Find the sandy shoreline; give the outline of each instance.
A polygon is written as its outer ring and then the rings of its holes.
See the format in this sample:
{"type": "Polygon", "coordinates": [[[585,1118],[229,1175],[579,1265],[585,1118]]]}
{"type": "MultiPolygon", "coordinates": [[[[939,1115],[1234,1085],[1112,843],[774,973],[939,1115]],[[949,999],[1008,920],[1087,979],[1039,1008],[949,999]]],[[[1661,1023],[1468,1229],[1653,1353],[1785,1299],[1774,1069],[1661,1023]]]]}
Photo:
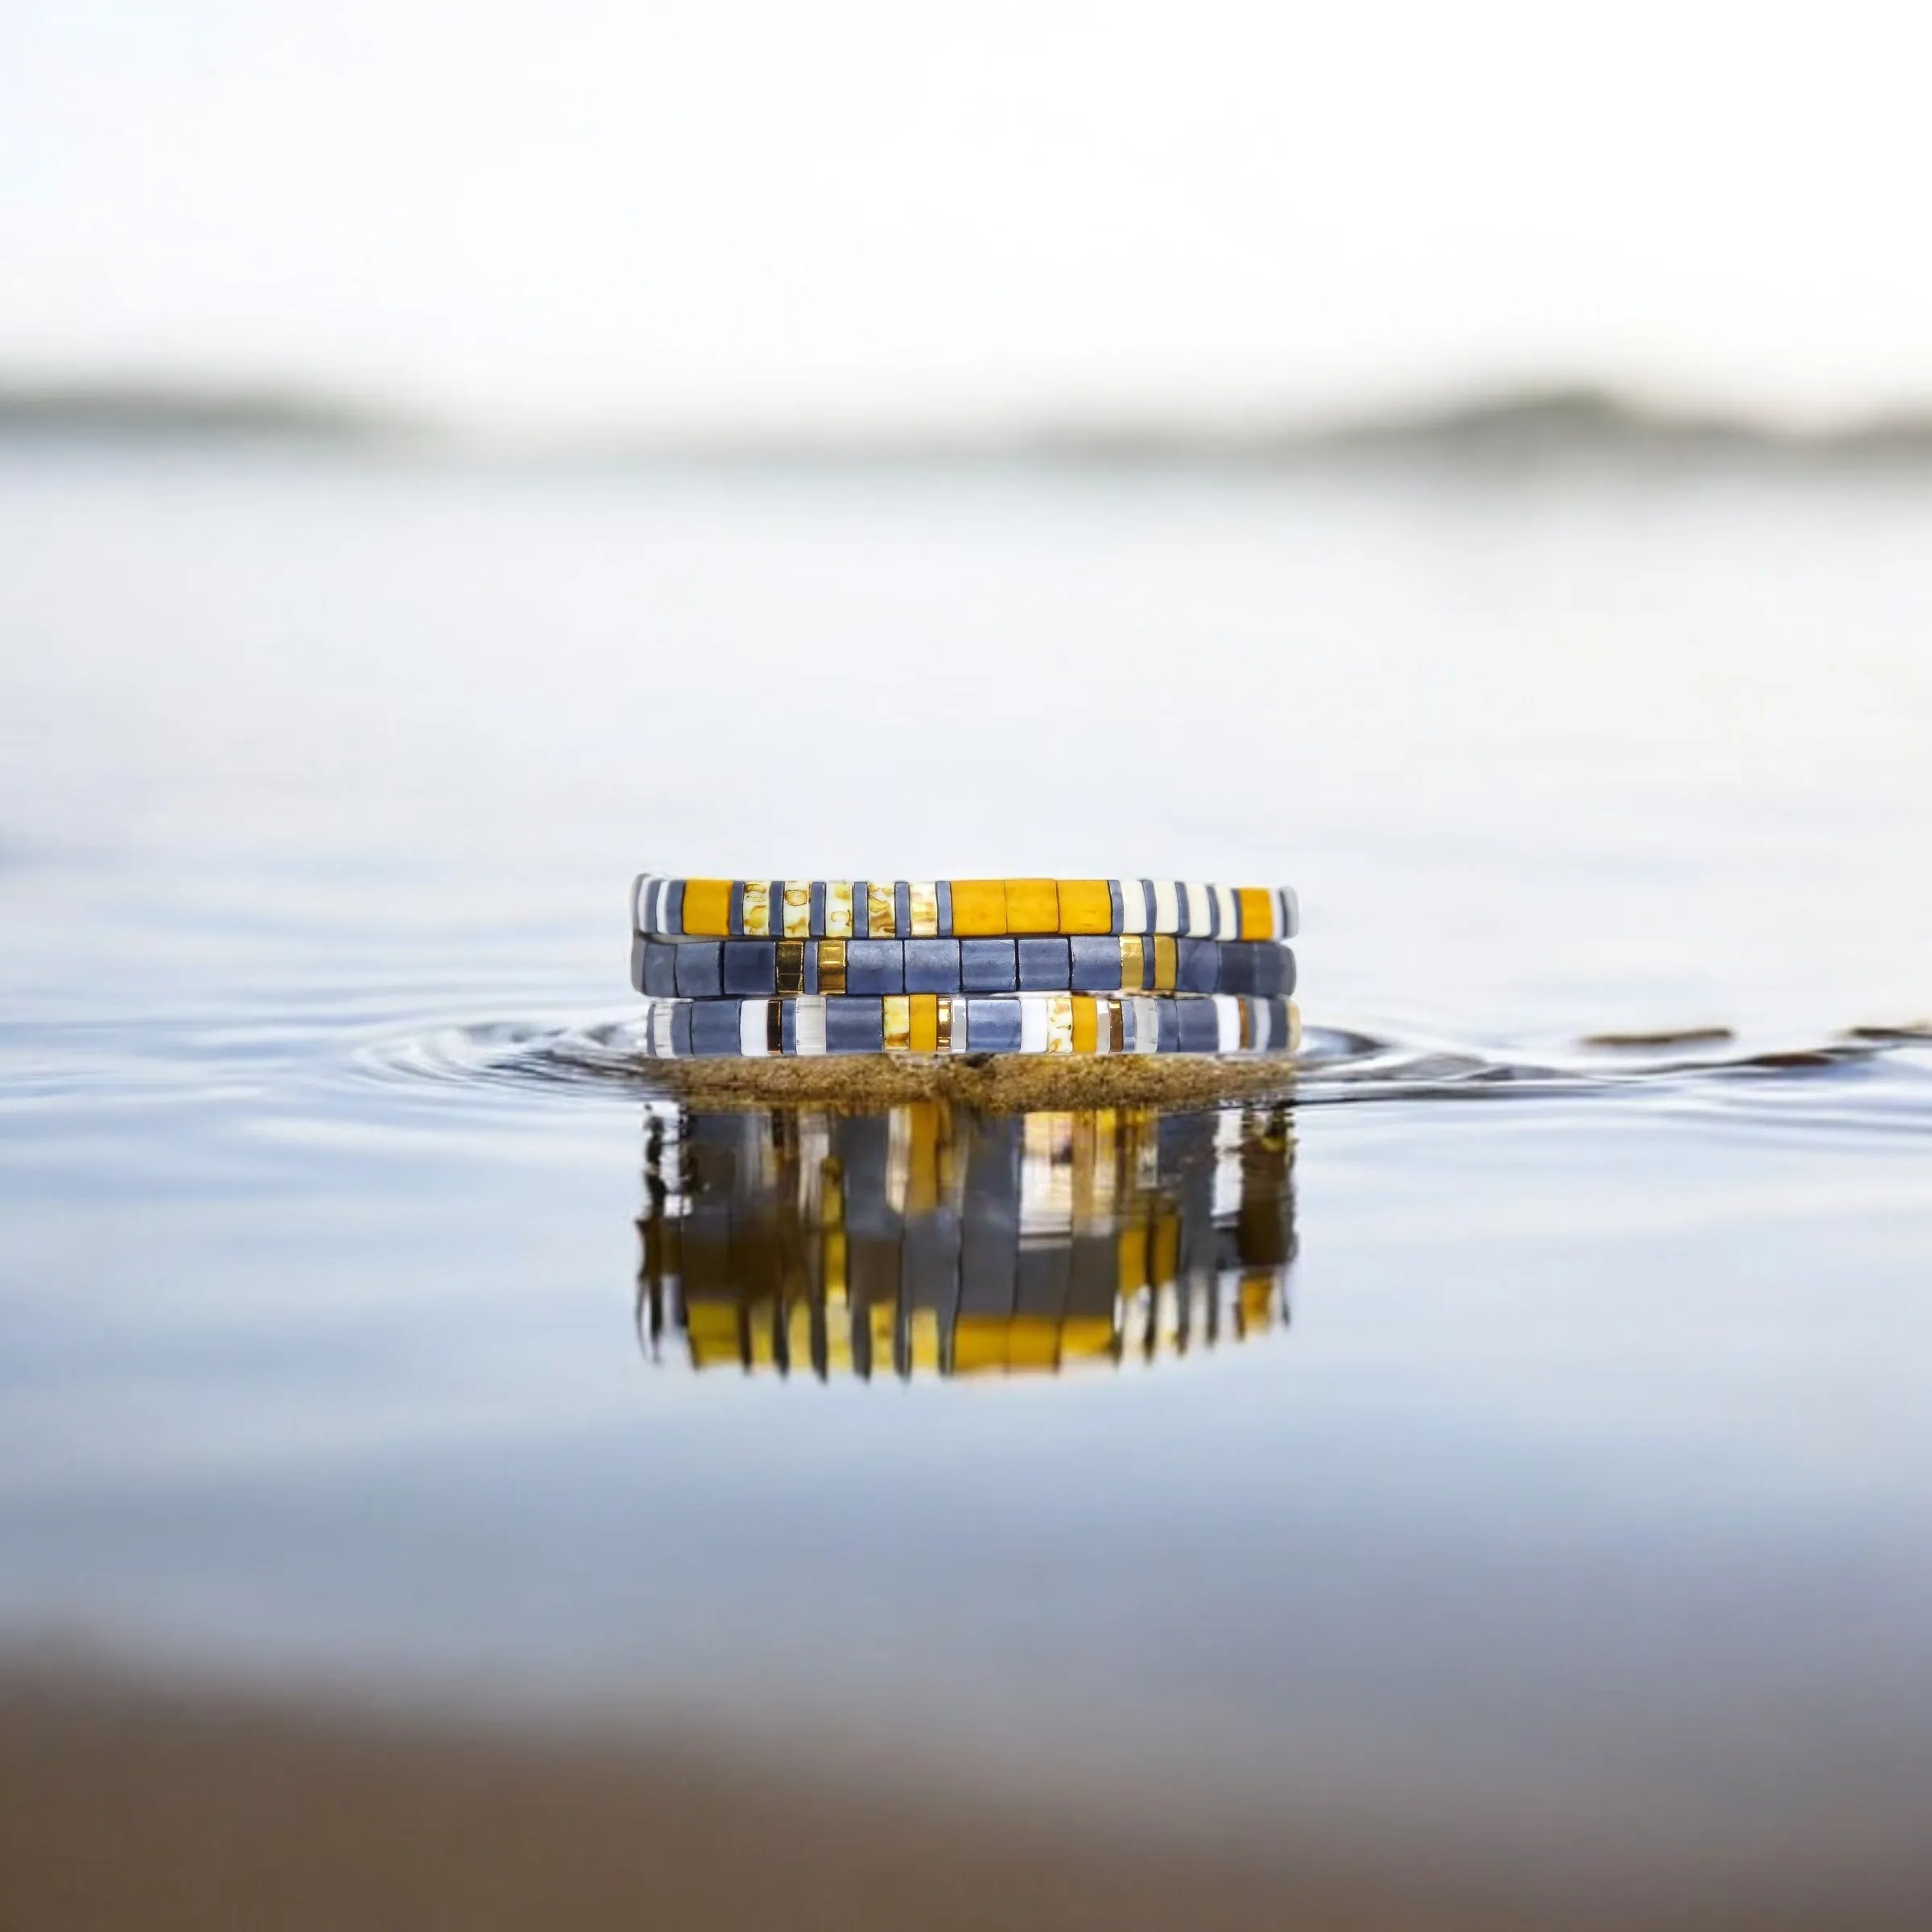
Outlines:
{"type": "Polygon", "coordinates": [[[1530,1894],[1502,1875],[1428,1871],[1401,1852],[1349,1868],[1280,1843],[1161,1843],[1124,1823],[1112,1831],[943,1797],[914,1778],[832,1774],[821,1782],[729,1751],[668,1738],[630,1744],[243,1695],[161,1689],[116,1678],[0,1674],[0,1926],[26,1927],[463,1927],[655,1926],[947,1929],[997,1925],[1056,1929],[1290,1926],[1340,1930],[1630,1926],[1916,1926],[1925,1923],[1922,1893],[1771,1904],[1745,1896],[1649,1911],[1579,1886],[1567,1897],[1530,1894]]]}

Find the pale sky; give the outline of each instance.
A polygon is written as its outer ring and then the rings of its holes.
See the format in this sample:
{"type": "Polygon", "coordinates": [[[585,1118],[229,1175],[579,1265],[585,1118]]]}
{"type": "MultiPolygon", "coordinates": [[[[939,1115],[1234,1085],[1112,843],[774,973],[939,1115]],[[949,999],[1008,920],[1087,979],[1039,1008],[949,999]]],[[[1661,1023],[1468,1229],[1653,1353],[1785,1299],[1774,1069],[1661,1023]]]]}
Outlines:
{"type": "Polygon", "coordinates": [[[1315,414],[1521,379],[1579,375],[1806,417],[1932,398],[1932,6],[1905,3],[1509,0],[1329,5],[878,0],[786,6],[773,0],[560,0],[512,9],[477,0],[0,0],[0,377],[126,374],[296,382],[368,392],[506,427],[951,425],[1017,415],[1274,410],[1315,414]]]}

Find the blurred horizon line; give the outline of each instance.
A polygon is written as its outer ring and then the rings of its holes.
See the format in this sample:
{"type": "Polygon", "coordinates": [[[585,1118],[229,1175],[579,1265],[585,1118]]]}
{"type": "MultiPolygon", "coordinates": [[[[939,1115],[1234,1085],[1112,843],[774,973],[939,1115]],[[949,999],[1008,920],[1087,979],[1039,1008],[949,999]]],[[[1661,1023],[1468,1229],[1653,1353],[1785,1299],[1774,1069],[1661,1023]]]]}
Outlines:
{"type": "Polygon", "coordinates": [[[1265,466],[1352,459],[1512,466],[1582,462],[1868,466],[1932,470],[1932,400],[1801,425],[1746,409],[1662,400],[1629,386],[1584,378],[1468,386],[1401,404],[1325,416],[1257,407],[1249,411],[1042,412],[919,423],[721,424],[704,427],[619,424],[606,430],[510,431],[324,387],[111,377],[52,381],[0,375],[0,443],[299,444],[501,461],[592,461],[607,464],[815,464],[1071,462],[1075,464],[1265,466]]]}

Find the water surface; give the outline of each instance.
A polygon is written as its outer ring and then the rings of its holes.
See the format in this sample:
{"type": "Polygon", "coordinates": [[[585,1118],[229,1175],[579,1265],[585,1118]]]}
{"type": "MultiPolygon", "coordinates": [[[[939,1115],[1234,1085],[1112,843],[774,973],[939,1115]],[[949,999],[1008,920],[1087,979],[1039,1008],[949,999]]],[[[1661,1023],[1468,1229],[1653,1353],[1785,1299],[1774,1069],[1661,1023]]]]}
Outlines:
{"type": "MultiPolygon", "coordinates": [[[[700,1729],[786,1752],[912,1751],[949,1779],[1184,1830],[1435,1848],[1460,1860],[1718,1899],[1923,1887],[1932,1769],[1932,1071],[1931,497],[1883,480],[1604,479],[1553,489],[1205,473],[539,471],[308,456],[39,452],[0,460],[0,1638],[204,1677],[700,1729]],[[1108,1180],[1106,1216],[1206,1200],[1192,1275],[1089,1307],[1046,1263],[1052,1340],[1018,1284],[977,1353],[895,1302],[880,1357],[823,1294],[745,1293],[722,1366],[699,1372],[676,1305],[651,1312],[648,1225],[665,1213],[666,1141],[713,1131],[651,1095],[625,1048],[624,886],[639,869],[1279,877],[1302,890],[1307,1064],[1273,1113],[1155,1120],[1146,1199],[1108,1180]],[[1241,1150],[1273,1140],[1271,1249],[1241,1252],[1241,1150]]],[[[1096,1235],[1094,1121],[1002,1128],[1046,1162],[1027,1252],[1096,1235]]],[[[920,1129],[884,1122],[871,1238],[902,1240],[920,1129]]],[[[739,1126],[778,1163],[851,1130],[791,1119],[739,1126]]],[[[870,1157],[839,1152],[852,1203],[870,1157]]]]}

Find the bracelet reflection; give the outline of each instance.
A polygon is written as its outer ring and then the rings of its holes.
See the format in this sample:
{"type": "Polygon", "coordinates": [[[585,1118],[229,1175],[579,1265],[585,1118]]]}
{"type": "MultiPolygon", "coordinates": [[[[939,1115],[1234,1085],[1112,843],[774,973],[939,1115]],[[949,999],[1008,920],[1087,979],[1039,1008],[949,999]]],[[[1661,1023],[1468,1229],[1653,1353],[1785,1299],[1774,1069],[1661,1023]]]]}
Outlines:
{"type": "Polygon", "coordinates": [[[636,1317],[640,1344],[651,1360],[747,1372],[869,1378],[1039,1373],[1174,1358],[1285,1327],[1296,1244],[1292,1109],[1286,1104],[1178,1113],[1143,1108],[987,1115],[935,1100],[854,1113],[795,1107],[713,1112],[667,1102],[646,1110],[636,1317]]]}

